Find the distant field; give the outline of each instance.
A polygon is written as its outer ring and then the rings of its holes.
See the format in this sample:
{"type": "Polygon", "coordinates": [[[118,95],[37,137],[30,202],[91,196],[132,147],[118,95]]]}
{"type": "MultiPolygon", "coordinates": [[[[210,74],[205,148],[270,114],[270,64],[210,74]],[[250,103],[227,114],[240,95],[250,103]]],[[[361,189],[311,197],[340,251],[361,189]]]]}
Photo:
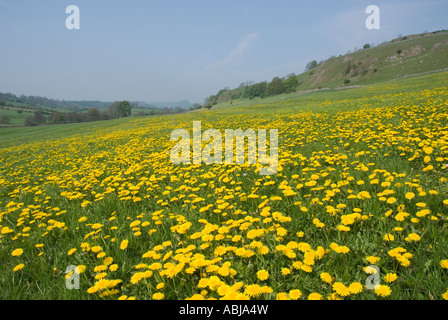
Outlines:
{"type": "Polygon", "coordinates": [[[24,111],[20,113],[16,112],[18,111],[16,110],[11,107],[5,107],[9,109],[1,108],[0,109],[0,118],[3,116],[7,116],[10,120],[11,121],[10,125],[23,125],[25,119],[28,115],[32,115],[35,113],[31,111],[24,111]]]}
{"type": "Polygon", "coordinates": [[[115,120],[55,126],[4,128],[0,130],[0,249],[0,299],[342,299],[346,300],[389,299],[448,299],[448,71],[345,90],[323,90],[298,96],[290,95],[262,100],[253,100],[179,115],[123,118],[115,120]],[[174,165],[170,160],[170,134],[175,129],[184,128],[191,132],[193,121],[202,121],[202,129],[279,129],[278,172],[270,176],[259,175],[260,164],[174,165]],[[380,283],[374,288],[365,287],[368,276],[376,277],[380,283]],[[68,290],[66,283],[79,277],[79,289],[68,290]],[[65,274],[70,265],[78,269],[65,274]]]}

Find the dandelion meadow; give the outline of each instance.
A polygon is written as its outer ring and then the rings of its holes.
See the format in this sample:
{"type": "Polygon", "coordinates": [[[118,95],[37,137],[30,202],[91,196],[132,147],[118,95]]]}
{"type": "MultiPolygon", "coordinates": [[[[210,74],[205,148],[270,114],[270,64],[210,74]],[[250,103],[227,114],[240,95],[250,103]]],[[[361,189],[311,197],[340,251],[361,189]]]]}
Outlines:
{"type": "Polygon", "coordinates": [[[80,124],[21,129],[13,139],[14,128],[3,131],[0,142],[0,298],[5,299],[169,299],[286,299],[297,300],[320,299],[448,299],[448,72],[433,74],[347,90],[329,90],[287,99],[177,115],[118,119],[86,125],[80,124]],[[203,129],[278,129],[278,171],[271,175],[259,175],[262,165],[256,164],[172,164],[169,153],[175,142],[170,141],[170,133],[179,127],[191,131],[193,121],[201,121],[203,129]],[[75,275],[79,278],[79,289],[68,288],[65,283],[75,275]],[[377,274],[379,284],[367,289],[366,278],[377,274]],[[66,274],[67,266],[77,267],[66,274]]]}

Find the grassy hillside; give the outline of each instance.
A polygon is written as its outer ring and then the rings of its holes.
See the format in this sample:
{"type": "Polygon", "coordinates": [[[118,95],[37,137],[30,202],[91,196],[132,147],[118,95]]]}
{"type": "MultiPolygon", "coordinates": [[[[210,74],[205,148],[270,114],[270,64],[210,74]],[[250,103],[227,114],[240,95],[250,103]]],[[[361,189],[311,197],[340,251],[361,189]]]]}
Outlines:
{"type": "Polygon", "coordinates": [[[375,47],[367,49],[362,49],[356,52],[342,56],[330,58],[313,70],[312,74],[304,73],[298,76],[300,84],[299,90],[313,89],[323,87],[335,88],[344,85],[344,80],[350,80],[350,85],[362,85],[396,79],[401,77],[439,70],[448,68],[448,32],[443,32],[426,34],[403,37],[375,47]]]}
{"type": "MultiPolygon", "coordinates": [[[[383,82],[409,76],[444,70],[448,68],[448,31],[439,31],[431,33],[405,36],[371,48],[359,50],[355,52],[327,59],[310,71],[297,75],[298,85],[292,93],[283,94],[273,99],[286,98],[296,95],[293,93],[306,94],[311,90],[342,88],[383,82]]],[[[230,90],[221,90],[217,94],[209,97],[218,103],[212,107],[217,108],[252,103],[253,97],[248,98],[247,93],[253,85],[240,87],[230,90]]],[[[255,99],[260,99],[256,95],[255,99]]]]}

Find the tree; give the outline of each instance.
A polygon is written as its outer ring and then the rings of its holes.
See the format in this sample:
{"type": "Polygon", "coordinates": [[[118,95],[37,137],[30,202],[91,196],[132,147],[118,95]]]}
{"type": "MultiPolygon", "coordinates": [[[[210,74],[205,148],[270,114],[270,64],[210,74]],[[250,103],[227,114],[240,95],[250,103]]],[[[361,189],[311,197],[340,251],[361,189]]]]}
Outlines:
{"type": "Polygon", "coordinates": [[[309,71],[316,68],[318,65],[317,61],[315,60],[312,61],[307,64],[305,69],[307,69],[304,71],[309,71]]]}
{"type": "Polygon", "coordinates": [[[102,112],[104,113],[101,113],[101,120],[108,120],[110,119],[110,115],[106,112],[102,112]]]}
{"type": "Polygon", "coordinates": [[[209,111],[212,107],[212,106],[217,104],[217,98],[219,98],[215,95],[211,95],[211,96],[205,99],[205,102],[203,107],[208,109],[209,111]]]}
{"type": "Polygon", "coordinates": [[[120,107],[120,103],[121,102],[117,101],[113,103],[108,107],[108,112],[109,116],[111,119],[118,118],[121,116],[120,107]]]}
{"type": "Polygon", "coordinates": [[[267,94],[268,96],[277,95],[282,93],[285,92],[285,88],[284,81],[278,77],[274,77],[267,87],[267,94]]]}
{"type": "Polygon", "coordinates": [[[63,123],[65,122],[64,118],[64,114],[61,112],[57,111],[52,113],[51,113],[48,120],[49,120],[50,123],[58,124],[63,123]]]}
{"type": "Polygon", "coordinates": [[[173,112],[176,113],[182,113],[186,111],[182,108],[183,107],[178,106],[175,107],[173,112]]]}
{"type": "Polygon", "coordinates": [[[371,45],[367,43],[368,44],[364,44],[363,49],[366,49],[371,48],[371,45]]]}
{"type": "Polygon", "coordinates": [[[10,118],[8,116],[4,115],[0,118],[0,124],[6,124],[6,125],[11,123],[10,118]]]}
{"type": "Polygon", "coordinates": [[[33,117],[34,122],[37,124],[37,125],[46,123],[46,119],[41,111],[36,111],[33,117]]]}
{"type": "Polygon", "coordinates": [[[299,83],[297,78],[295,75],[291,75],[286,79],[284,83],[286,93],[287,92],[294,92],[296,89],[299,83]]]}
{"type": "Polygon", "coordinates": [[[27,126],[34,126],[38,124],[34,121],[34,117],[30,115],[31,116],[27,116],[24,121],[24,125],[27,126]]]}
{"type": "Polygon", "coordinates": [[[122,101],[120,104],[120,108],[121,114],[124,118],[125,117],[131,116],[132,112],[132,108],[131,104],[127,101],[122,101]]]}
{"type": "Polygon", "coordinates": [[[72,123],[82,122],[83,121],[83,117],[77,112],[69,112],[64,115],[65,122],[72,123]]]}
{"type": "Polygon", "coordinates": [[[110,118],[115,118],[126,117],[131,115],[132,108],[131,104],[127,101],[117,101],[113,103],[108,107],[108,111],[110,118]]]}
{"type": "Polygon", "coordinates": [[[96,121],[100,120],[100,115],[98,109],[94,107],[95,108],[89,108],[87,112],[87,120],[90,121],[96,121]]]}
{"type": "Polygon", "coordinates": [[[261,97],[261,98],[265,97],[267,89],[268,86],[266,81],[258,83],[257,83],[253,85],[253,93],[255,97],[261,97]]]}

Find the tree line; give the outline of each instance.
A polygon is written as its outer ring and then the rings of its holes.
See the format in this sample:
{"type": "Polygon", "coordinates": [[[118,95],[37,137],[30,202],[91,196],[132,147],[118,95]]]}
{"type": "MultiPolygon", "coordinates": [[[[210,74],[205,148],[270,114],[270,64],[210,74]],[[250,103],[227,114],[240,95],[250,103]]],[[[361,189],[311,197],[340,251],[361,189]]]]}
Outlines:
{"type": "MultiPolygon", "coordinates": [[[[44,111],[38,110],[34,112],[34,115],[27,116],[24,121],[24,126],[33,126],[45,124],[62,124],[86,122],[98,121],[114,119],[132,116],[132,107],[135,107],[136,105],[127,101],[118,101],[113,103],[103,110],[101,110],[95,107],[89,109],[85,112],[80,112],[74,111],[70,112],[52,111],[44,111]]],[[[160,108],[154,107],[152,108],[143,108],[146,109],[134,114],[134,116],[150,116],[159,115],[178,114],[188,111],[180,107],[170,107],[160,108]]],[[[192,110],[200,108],[199,104],[195,104],[189,109],[192,110]]]]}
{"type": "Polygon", "coordinates": [[[27,96],[23,95],[17,96],[11,93],[0,93],[0,102],[3,102],[3,106],[8,102],[20,103],[32,106],[44,106],[52,108],[59,108],[73,110],[86,110],[91,107],[100,108],[104,107],[104,102],[98,101],[71,101],[51,99],[45,97],[37,96],[27,96]]]}
{"type": "Polygon", "coordinates": [[[74,123],[96,121],[114,119],[131,116],[132,106],[128,101],[116,101],[109,106],[104,110],[100,111],[97,107],[88,108],[87,112],[81,112],[73,111],[69,112],[57,111],[42,111],[38,110],[32,115],[27,116],[24,121],[24,126],[34,126],[48,123],[51,124],[59,124],[74,123]]]}
{"type": "Polygon", "coordinates": [[[291,93],[296,91],[299,84],[297,76],[293,73],[283,78],[275,77],[269,83],[266,81],[257,83],[249,82],[244,82],[240,84],[239,88],[232,90],[225,88],[219,91],[216,95],[212,95],[205,99],[203,107],[209,109],[219,103],[241,98],[247,98],[252,99],[258,97],[262,98],[276,95],[284,93],[291,93]]]}

